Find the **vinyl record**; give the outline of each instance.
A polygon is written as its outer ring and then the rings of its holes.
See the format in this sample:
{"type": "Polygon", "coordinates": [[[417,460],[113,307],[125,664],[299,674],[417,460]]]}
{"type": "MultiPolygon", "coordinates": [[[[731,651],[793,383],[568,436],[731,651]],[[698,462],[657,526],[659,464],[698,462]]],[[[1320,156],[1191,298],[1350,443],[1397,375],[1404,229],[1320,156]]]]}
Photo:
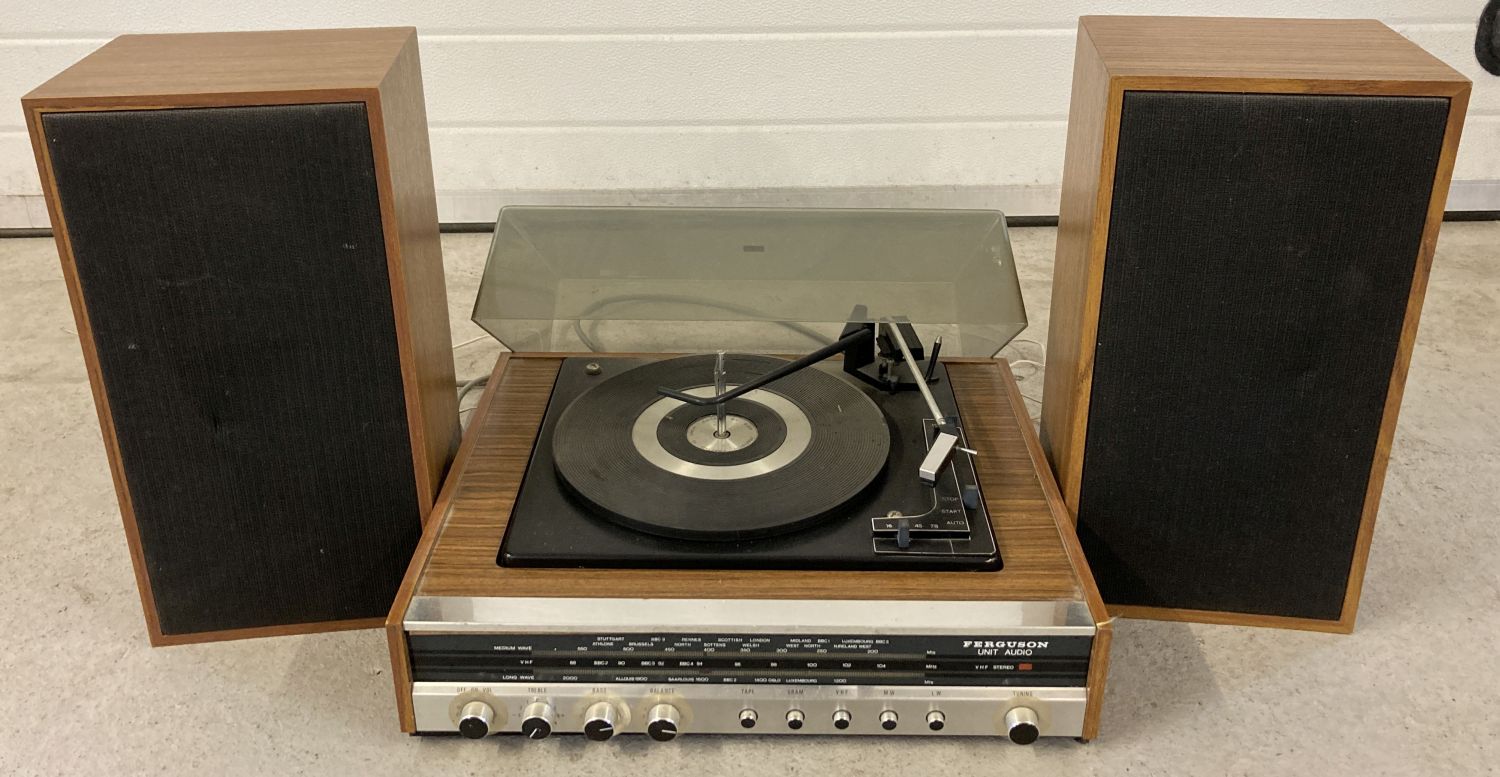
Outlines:
{"type": "MultiPolygon", "coordinates": [[[[719,436],[715,410],[658,395],[658,387],[676,388],[711,397],[715,355],[698,355],[653,362],[607,378],[577,398],[560,416],[553,438],[553,456],[559,476],[575,495],[592,505],[604,517],[643,532],[686,539],[729,540],[768,536],[806,527],[861,493],[882,472],[890,450],[891,432],[883,413],[863,391],[837,375],[815,368],[805,369],[727,403],[728,436],[719,436]]],[[[759,355],[728,355],[724,364],[730,388],[769,372],[786,362],[759,355]]]]}

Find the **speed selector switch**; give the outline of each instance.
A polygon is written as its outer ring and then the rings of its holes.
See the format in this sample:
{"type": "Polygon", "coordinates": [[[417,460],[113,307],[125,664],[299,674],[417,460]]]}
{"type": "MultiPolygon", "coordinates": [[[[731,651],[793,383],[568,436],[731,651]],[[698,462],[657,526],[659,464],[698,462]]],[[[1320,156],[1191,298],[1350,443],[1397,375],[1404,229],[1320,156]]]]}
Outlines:
{"type": "Polygon", "coordinates": [[[670,704],[656,704],[648,711],[646,729],[649,736],[656,741],[669,741],[675,739],[679,733],[680,721],[680,716],[677,708],[670,704]]]}
{"type": "Polygon", "coordinates": [[[1023,745],[1029,745],[1035,742],[1039,736],[1039,718],[1035,711],[1026,707],[1014,707],[1007,712],[1004,719],[1007,733],[1012,742],[1023,745]]]}
{"type": "Polygon", "coordinates": [[[458,728],[461,735],[471,739],[481,739],[489,734],[494,722],[494,710],[488,703],[478,700],[469,702],[461,708],[458,718],[458,728]]]}
{"type": "Polygon", "coordinates": [[[609,739],[615,734],[618,723],[618,714],[614,705],[606,701],[599,701],[588,707],[585,712],[583,732],[587,738],[593,741],[605,741],[609,739]]]}
{"type": "Polygon", "coordinates": [[[521,732],[527,739],[544,739],[552,733],[556,722],[556,714],[551,704],[543,701],[531,702],[524,710],[520,728],[521,732]]]}

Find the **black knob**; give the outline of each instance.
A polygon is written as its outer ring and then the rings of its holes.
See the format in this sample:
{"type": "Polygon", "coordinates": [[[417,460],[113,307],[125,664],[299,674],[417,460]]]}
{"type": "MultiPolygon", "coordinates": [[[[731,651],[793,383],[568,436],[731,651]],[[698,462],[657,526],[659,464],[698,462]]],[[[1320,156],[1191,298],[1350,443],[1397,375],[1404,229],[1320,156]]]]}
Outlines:
{"type": "Polygon", "coordinates": [[[523,719],[521,725],[521,731],[528,739],[542,739],[547,737],[552,733],[555,720],[555,713],[551,705],[544,701],[535,701],[528,705],[523,712],[523,719]]]}
{"type": "Polygon", "coordinates": [[[614,707],[610,702],[601,701],[594,704],[585,711],[584,735],[592,741],[605,741],[609,739],[615,734],[617,715],[614,707]]]}
{"type": "Polygon", "coordinates": [[[890,731],[897,728],[899,718],[897,713],[893,710],[884,710],[879,716],[879,720],[881,727],[885,730],[890,731]]]}
{"type": "Polygon", "coordinates": [[[1012,742],[1022,745],[1030,745],[1038,739],[1040,734],[1039,719],[1034,710],[1024,707],[1016,707],[1008,711],[1005,717],[1005,722],[1009,738],[1012,742]]]}
{"type": "Polygon", "coordinates": [[[490,705],[481,701],[471,701],[464,705],[459,714],[458,728],[461,735],[471,739],[480,739],[488,736],[494,717],[494,712],[490,705]]]}
{"type": "Polygon", "coordinates": [[[803,727],[805,719],[804,712],[795,709],[789,711],[786,715],[787,724],[789,729],[798,730],[803,727]]]}
{"type": "Polygon", "coordinates": [[[679,732],[679,714],[676,708],[669,704],[658,704],[651,708],[648,714],[647,733],[654,741],[669,741],[676,738],[679,732]]]}
{"type": "Polygon", "coordinates": [[[852,715],[848,710],[840,709],[834,712],[832,718],[834,726],[838,729],[843,730],[849,728],[852,720],[852,715]]]}
{"type": "Polygon", "coordinates": [[[747,729],[755,727],[758,721],[758,714],[752,709],[747,708],[741,711],[739,715],[739,720],[742,727],[747,729]]]}
{"type": "Polygon", "coordinates": [[[521,727],[521,731],[526,738],[533,739],[542,739],[548,737],[552,732],[552,727],[547,721],[539,718],[530,718],[523,721],[521,727]]]}

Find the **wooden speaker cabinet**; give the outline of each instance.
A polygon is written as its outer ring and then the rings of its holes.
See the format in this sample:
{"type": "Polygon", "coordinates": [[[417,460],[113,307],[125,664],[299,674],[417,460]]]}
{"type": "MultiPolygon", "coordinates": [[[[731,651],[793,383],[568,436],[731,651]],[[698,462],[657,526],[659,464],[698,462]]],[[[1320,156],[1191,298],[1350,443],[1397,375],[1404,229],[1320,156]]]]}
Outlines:
{"type": "Polygon", "coordinates": [[[151,640],[161,644],[378,625],[388,609],[459,437],[453,367],[416,37],[412,28],[122,36],[29,93],[23,102],[111,467],[151,640]]]}
{"type": "Polygon", "coordinates": [[[1052,303],[1042,438],[1111,614],[1347,632],[1352,629],[1394,427],[1470,89],[1466,78],[1376,21],[1084,17],[1078,36],[1052,303]]]}

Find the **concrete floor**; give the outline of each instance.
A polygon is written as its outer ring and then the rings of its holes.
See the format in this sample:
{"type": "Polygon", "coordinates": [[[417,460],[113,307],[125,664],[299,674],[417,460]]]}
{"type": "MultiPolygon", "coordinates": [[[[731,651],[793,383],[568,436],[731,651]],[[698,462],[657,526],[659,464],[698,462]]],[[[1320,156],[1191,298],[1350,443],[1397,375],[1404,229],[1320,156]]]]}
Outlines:
{"type": "MultiPolygon", "coordinates": [[[[690,736],[667,746],[636,738],[600,745],[570,737],[532,743],[511,738],[475,742],[407,737],[397,732],[385,640],[375,631],[149,649],[100,437],[53,243],[45,239],[0,239],[0,330],[4,339],[0,382],[0,774],[362,774],[601,774],[652,773],[845,775],[854,774],[1468,774],[1494,773],[1500,732],[1500,544],[1500,420],[1500,223],[1449,223],[1442,232],[1376,532],[1356,635],[1348,636],[1127,621],[1118,625],[1102,737],[1087,746],[1068,740],[1021,748],[998,741],[809,738],[792,740],[690,736]]],[[[1026,336],[1044,339],[1054,229],[1021,229],[1013,235],[1034,324],[1026,336]]],[[[465,320],[489,237],[445,236],[455,343],[480,333],[465,320]]],[[[492,364],[496,348],[486,341],[459,350],[459,375],[476,375],[492,364]]],[[[1008,348],[1013,358],[1037,356],[1033,345],[1008,348]]],[[[1023,392],[1040,395],[1040,378],[1023,381],[1023,392]]]]}

